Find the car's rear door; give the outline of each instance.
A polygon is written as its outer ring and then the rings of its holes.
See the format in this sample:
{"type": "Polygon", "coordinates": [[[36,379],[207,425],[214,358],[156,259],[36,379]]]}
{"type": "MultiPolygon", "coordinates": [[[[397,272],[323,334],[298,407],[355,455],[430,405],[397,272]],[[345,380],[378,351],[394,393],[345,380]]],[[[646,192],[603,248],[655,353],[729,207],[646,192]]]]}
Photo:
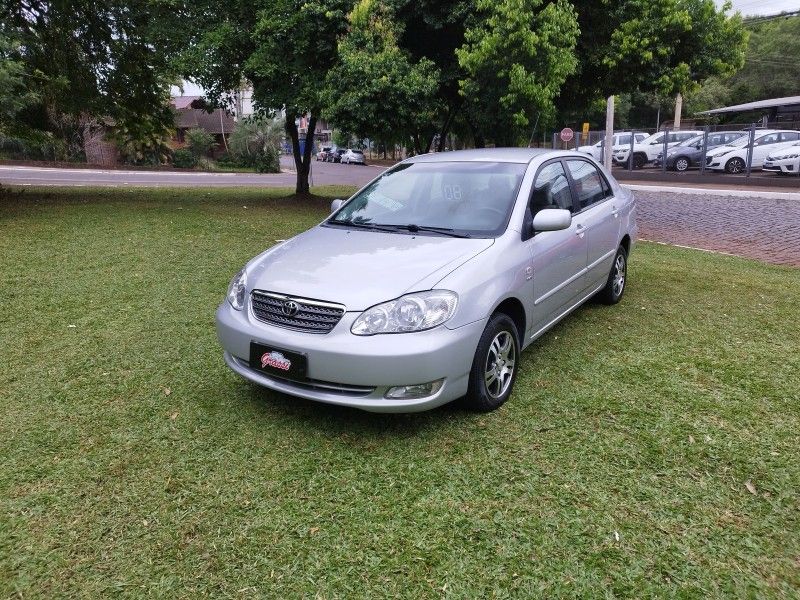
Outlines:
{"type": "Polygon", "coordinates": [[[585,289],[590,291],[604,284],[609,274],[612,262],[620,240],[620,219],[612,189],[602,173],[592,162],[582,159],[567,159],[566,164],[575,203],[575,213],[573,217],[573,224],[579,234],[585,236],[587,244],[587,271],[585,281],[585,289]]]}

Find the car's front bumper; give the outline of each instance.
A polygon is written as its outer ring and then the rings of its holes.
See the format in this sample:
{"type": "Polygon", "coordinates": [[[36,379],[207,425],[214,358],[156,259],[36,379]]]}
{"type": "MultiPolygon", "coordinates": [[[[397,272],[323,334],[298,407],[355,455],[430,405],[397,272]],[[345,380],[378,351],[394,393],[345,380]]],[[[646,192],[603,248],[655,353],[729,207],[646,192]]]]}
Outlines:
{"type": "Polygon", "coordinates": [[[800,159],[794,158],[792,159],[766,160],[763,165],[762,170],[770,172],[775,172],[779,173],[792,174],[796,175],[800,173],[800,159]]]}
{"type": "Polygon", "coordinates": [[[469,372],[477,345],[486,323],[486,319],[453,329],[442,326],[423,332],[369,336],[355,336],[349,330],[359,312],[348,312],[330,333],[324,334],[305,333],[282,328],[259,321],[248,310],[236,311],[225,301],[218,308],[216,318],[218,338],[224,350],[225,361],[235,372],[251,381],[280,392],[313,400],[379,412],[415,412],[434,408],[463,396],[467,392],[469,372]],[[249,366],[250,341],[279,349],[306,354],[308,380],[301,383],[270,375],[249,366]],[[444,378],[444,383],[437,393],[424,398],[405,400],[385,399],[384,395],[390,387],[429,383],[444,378]]]}

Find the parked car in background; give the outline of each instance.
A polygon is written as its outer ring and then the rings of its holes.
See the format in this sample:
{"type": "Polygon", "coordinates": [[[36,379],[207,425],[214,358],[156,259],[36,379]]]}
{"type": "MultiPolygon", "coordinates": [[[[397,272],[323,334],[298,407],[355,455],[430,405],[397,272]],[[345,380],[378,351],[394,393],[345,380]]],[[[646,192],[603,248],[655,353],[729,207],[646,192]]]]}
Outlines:
{"type": "Polygon", "coordinates": [[[365,165],[365,158],[362,150],[348,149],[341,155],[341,162],[348,164],[356,164],[365,165]]]}
{"type": "MultiPolygon", "coordinates": [[[[718,147],[707,154],[707,168],[717,171],[724,171],[731,174],[741,173],[745,171],[747,167],[748,152],[750,147],[749,138],[749,131],[745,136],[726,145],[718,147]]],[[[761,170],[765,160],[770,153],[791,145],[800,140],[800,132],[789,130],[762,130],[756,131],[752,149],[752,158],[751,169],[761,170]]]]}
{"type": "MultiPolygon", "coordinates": [[[[699,167],[703,154],[703,145],[705,134],[701,134],[678,144],[667,150],[666,169],[682,172],[687,170],[691,167],[699,167]]],[[[745,131],[722,131],[708,134],[706,152],[716,147],[730,143],[749,134],[745,131]]],[[[657,156],[654,162],[655,167],[661,166],[663,149],[657,156]]]]}
{"type": "Polygon", "coordinates": [[[320,150],[316,153],[316,161],[326,161],[328,156],[332,149],[332,146],[322,146],[320,150]]]}
{"type": "MultiPolygon", "coordinates": [[[[581,146],[576,150],[590,155],[597,160],[602,160],[604,139],[592,145],[581,146]]],[[[623,146],[629,147],[631,132],[618,132],[613,135],[612,142],[612,151],[623,146]]],[[[637,143],[647,138],[650,134],[643,132],[633,132],[634,142],[637,143]]]]}
{"type": "Polygon", "coordinates": [[[460,398],[475,411],[498,409],[511,395],[524,349],[592,296],[610,305],[619,302],[626,288],[628,259],[635,244],[637,229],[634,196],[591,158],[567,151],[514,148],[494,148],[426,154],[410,158],[384,172],[347,201],[333,200],[330,216],[318,225],[257,255],[234,277],[216,315],[217,332],[226,364],[239,375],[257,384],[294,396],[378,412],[412,412],[430,409],[460,398]]]}
{"type": "Polygon", "coordinates": [[[785,147],[779,150],[775,150],[770,153],[765,160],[762,169],[765,171],[774,172],[782,174],[789,174],[800,175],[800,141],[798,143],[785,147]]]}
{"type": "Polygon", "coordinates": [[[330,162],[337,163],[341,162],[341,158],[345,151],[345,149],[336,148],[329,153],[327,157],[327,161],[330,162]]]}
{"type": "MultiPolygon", "coordinates": [[[[667,146],[668,148],[703,133],[702,131],[693,130],[685,131],[680,131],[658,132],[635,144],[633,150],[633,167],[638,169],[655,160],[659,152],[663,152],[664,140],[664,136],[667,135],[667,146]]],[[[621,147],[613,152],[613,162],[619,165],[627,165],[630,152],[630,146],[619,146],[621,147]]]]}

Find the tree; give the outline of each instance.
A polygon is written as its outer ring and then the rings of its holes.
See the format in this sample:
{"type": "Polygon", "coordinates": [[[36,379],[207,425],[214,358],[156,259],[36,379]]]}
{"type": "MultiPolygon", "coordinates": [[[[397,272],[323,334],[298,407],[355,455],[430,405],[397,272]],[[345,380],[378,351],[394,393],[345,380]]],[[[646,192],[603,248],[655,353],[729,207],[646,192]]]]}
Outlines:
{"type": "Polygon", "coordinates": [[[0,131],[14,119],[19,112],[37,101],[38,97],[35,91],[29,87],[29,79],[25,71],[25,64],[19,59],[20,52],[19,43],[11,40],[0,32],[0,131]]]}
{"type": "Polygon", "coordinates": [[[698,112],[733,103],[737,104],[777,97],[797,95],[800,78],[800,62],[796,58],[800,53],[800,17],[796,16],[788,18],[776,16],[767,19],[757,19],[746,20],[745,24],[750,32],[743,68],[730,77],[713,77],[708,79],[701,88],[687,98],[687,109],[698,112]]]}
{"type": "Polygon", "coordinates": [[[203,85],[214,102],[223,103],[230,90],[238,89],[243,78],[252,83],[254,100],[259,111],[271,115],[283,109],[285,115],[285,131],[292,144],[297,175],[296,193],[308,194],[313,135],[317,120],[323,108],[322,89],[328,71],[338,62],[337,39],[344,33],[352,0],[232,0],[223,4],[210,0],[199,0],[181,5],[181,16],[193,24],[181,62],[183,73],[203,85]],[[301,153],[298,120],[307,116],[307,140],[301,153]]]}
{"type": "Polygon", "coordinates": [[[515,144],[514,132],[526,127],[538,112],[551,117],[555,110],[553,102],[566,78],[576,69],[577,61],[574,51],[578,35],[577,19],[572,7],[562,0],[544,5],[542,0],[481,0],[477,3],[478,11],[474,24],[465,31],[465,44],[455,51],[466,76],[459,81],[461,93],[473,108],[473,118],[477,120],[481,134],[493,137],[496,143],[510,145],[515,144]]]}
{"type": "Polygon", "coordinates": [[[435,112],[438,72],[430,60],[423,58],[413,64],[410,54],[398,46],[398,26],[390,6],[370,0],[360,0],[349,16],[349,30],[338,45],[340,62],[329,71],[323,96],[326,117],[339,127],[358,136],[388,142],[401,141],[410,142],[418,153],[426,151],[428,142],[435,132],[435,112]]]}
{"type": "Polygon", "coordinates": [[[41,109],[17,117],[26,120],[29,126],[42,129],[56,127],[54,121],[67,117],[73,128],[93,119],[138,134],[161,133],[165,127],[171,126],[173,117],[169,105],[169,84],[175,79],[168,54],[163,51],[167,40],[176,33],[164,25],[172,15],[169,3],[153,0],[131,3],[120,0],[72,0],[64,3],[47,0],[0,0],[0,20],[5,34],[17,40],[14,57],[23,66],[28,90],[36,90],[41,109]],[[144,119],[155,123],[151,128],[138,126],[144,119]]]}
{"type": "Polygon", "coordinates": [[[625,91],[657,92],[666,95],[690,92],[707,77],[731,74],[742,65],[747,36],[740,14],[729,15],[730,2],[718,10],[713,0],[623,0],[619,1],[571,0],[577,12],[581,34],[578,40],[577,53],[579,63],[575,75],[567,80],[558,103],[562,110],[584,113],[594,100],[625,91]]]}
{"type": "Polygon", "coordinates": [[[443,149],[450,129],[467,126],[478,146],[486,139],[509,144],[538,112],[553,112],[553,100],[563,80],[575,66],[573,52],[577,30],[575,13],[564,0],[549,4],[539,0],[482,0],[476,3],[464,0],[392,0],[380,3],[360,0],[350,15],[348,32],[339,44],[340,64],[330,71],[326,82],[328,114],[337,125],[382,141],[410,140],[416,152],[427,152],[437,137],[439,150],[443,149]]]}

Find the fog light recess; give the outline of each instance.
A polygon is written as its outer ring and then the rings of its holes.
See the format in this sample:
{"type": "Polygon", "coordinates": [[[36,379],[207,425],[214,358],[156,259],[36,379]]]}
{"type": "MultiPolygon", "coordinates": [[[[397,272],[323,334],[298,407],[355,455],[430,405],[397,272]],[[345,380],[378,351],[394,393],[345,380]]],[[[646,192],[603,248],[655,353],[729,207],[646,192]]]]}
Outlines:
{"type": "Polygon", "coordinates": [[[401,400],[407,400],[424,398],[436,394],[441,388],[444,382],[444,378],[429,383],[400,386],[396,386],[389,389],[384,396],[386,399],[401,400]]]}

